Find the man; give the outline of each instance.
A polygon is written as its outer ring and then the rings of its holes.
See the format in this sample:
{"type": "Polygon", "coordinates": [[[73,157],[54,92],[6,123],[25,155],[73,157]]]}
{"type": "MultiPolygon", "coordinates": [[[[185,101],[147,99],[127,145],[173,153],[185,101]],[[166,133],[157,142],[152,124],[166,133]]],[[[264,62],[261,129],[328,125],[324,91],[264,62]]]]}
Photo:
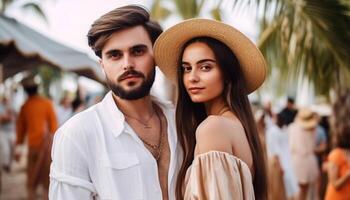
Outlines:
{"type": "Polygon", "coordinates": [[[294,121],[295,116],[296,118],[297,112],[298,112],[296,108],[295,109],[294,99],[290,97],[287,98],[287,103],[285,108],[280,112],[280,114],[283,119],[283,121],[286,123],[283,125],[287,125],[287,126],[294,121]]]}
{"type": "Polygon", "coordinates": [[[55,134],[52,156],[53,160],[50,175],[51,180],[49,195],[50,199],[108,199],[119,200],[144,199],[148,200],[167,199],[174,199],[174,193],[179,155],[175,130],[174,109],[171,104],[164,104],[153,98],[149,94],[155,75],[155,66],[152,45],[162,31],[157,23],[150,21],[148,12],[139,6],[124,6],[116,9],[104,15],[94,22],[88,34],[89,45],[100,59],[100,64],[106,77],[106,82],[111,90],[101,102],[76,115],[66,122],[55,134]]]}
{"type": "MultiPolygon", "coordinates": [[[[28,98],[22,107],[18,116],[16,124],[16,131],[17,135],[16,142],[16,146],[23,144],[26,136],[28,137],[27,179],[28,200],[38,199],[35,196],[36,189],[39,184],[42,184],[44,189],[44,199],[48,198],[49,178],[50,164],[51,160],[49,155],[51,146],[52,139],[51,135],[57,130],[57,121],[52,102],[48,99],[38,95],[38,86],[33,77],[27,77],[22,82],[24,89],[28,96],[28,98]]],[[[15,155],[15,159],[18,161],[20,157],[19,147],[15,155]]]]}

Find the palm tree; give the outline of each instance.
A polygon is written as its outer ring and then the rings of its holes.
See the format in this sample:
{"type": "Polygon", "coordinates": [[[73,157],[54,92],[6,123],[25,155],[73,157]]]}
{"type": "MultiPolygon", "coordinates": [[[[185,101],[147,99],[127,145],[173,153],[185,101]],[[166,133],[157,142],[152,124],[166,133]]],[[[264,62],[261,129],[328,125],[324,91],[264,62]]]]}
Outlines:
{"type": "MultiPolygon", "coordinates": [[[[262,51],[266,58],[271,69],[278,71],[282,86],[295,81],[301,78],[305,78],[313,83],[316,93],[328,95],[331,88],[339,94],[350,86],[350,58],[348,55],[350,51],[350,3],[340,0],[267,0],[263,1],[259,0],[249,0],[244,2],[247,5],[254,5],[257,12],[262,11],[260,20],[261,28],[258,46],[262,51]],[[286,81],[289,77],[290,81],[286,81]]],[[[238,6],[237,0],[235,6],[238,6]]],[[[238,2],[242,5],[242,1],[238,2]]]]}
{"type": "MultiPolygon", "coordinates": [[[[157,20],[165,20],[171,14],[170,10],[161,3],[170,3],[174,5],[176,9],[175,13],[183,19],[187,19],[192,18],[199,17],[202,10],[203,10],[203,6],[206,1],[204,0],[167,0],[169,1],[154,0],[154,1],[151,7],[151,17],[157,20]]],[[[221,12],[220,8],[221,0],[216,3],[216,6],[212,9],[211,10],[211,15],[214,19],[221,20],[221,12]]]]}

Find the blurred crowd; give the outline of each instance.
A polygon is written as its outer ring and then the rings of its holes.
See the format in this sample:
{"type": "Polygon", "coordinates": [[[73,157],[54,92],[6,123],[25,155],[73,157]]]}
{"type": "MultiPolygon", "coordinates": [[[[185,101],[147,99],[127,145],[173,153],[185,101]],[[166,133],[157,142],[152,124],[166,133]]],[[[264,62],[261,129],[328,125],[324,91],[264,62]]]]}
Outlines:
{"type": "Polygon", "coordinates": [[[28,199],[37,199],[37,190],[40,185],[44,194],[42,196],[47,197],[49,182],[49,171],[51,160],[50,154],[53,136],[58,127],[75,114],[83,110],[89,105],[97,103],[100,99],[100,95],[93,98],[89,96],[82,97],[78,89],[77,93],[64,92],[63,96],[58,103],[49,98],[43,96],[39,94],[39,86],[35,81],[34,77],[28,77],[23,79],[21,83],[25,92],[27,97],[24,103],[21,107],[19,111],[15,110],[11,100],[6,97],[2,97],[0,103],[0,195],[2,186],[1,179],[2,173],[10,173],[13,162],[18,162],[25,157],[26,163],[26,184],[28,199]]]}
{"type": "Polygon", "coordinates": [[[350,180],[348,180],[350,171],[350,137],[349,133],[350,113],[350,94],[348,91],[344,96],[340,97],[333,109],[333,114],[330,113],[326,115],[322,112],[318,112],[311,107],[297,107],[294,102],[294,98],[288,98],[285,106],[281,111],[274,113],[270,101],[264,105],[253,104],[253,109],[260,137],[264,144],[268,168],[269,192],[269,200],[277,199],[300,200],[313,199],[311,200],[325,199],[329,200],[336,199],[350,199],[350,180]],[[344,152],[345,156],[333,154],[338,151],[344,152]],[[338,131],[334,130],[339,127],[343,127],[338,131]],[[344,145],[341,141],[347,141],[344,145]]]}

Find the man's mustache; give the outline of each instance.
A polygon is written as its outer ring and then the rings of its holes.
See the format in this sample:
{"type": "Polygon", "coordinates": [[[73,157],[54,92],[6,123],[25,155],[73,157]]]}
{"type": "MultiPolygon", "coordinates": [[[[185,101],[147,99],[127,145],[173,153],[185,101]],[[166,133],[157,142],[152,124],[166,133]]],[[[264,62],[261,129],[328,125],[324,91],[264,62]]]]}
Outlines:
{"type": "Polygon", "coordinates": [[[133,76],[138,77],[145,78],[144,74],[133,69],[129,70],[125,72],[121,75],[118,77],[118,82],[123,80],[127,78],[129,76],[133,76]]]}

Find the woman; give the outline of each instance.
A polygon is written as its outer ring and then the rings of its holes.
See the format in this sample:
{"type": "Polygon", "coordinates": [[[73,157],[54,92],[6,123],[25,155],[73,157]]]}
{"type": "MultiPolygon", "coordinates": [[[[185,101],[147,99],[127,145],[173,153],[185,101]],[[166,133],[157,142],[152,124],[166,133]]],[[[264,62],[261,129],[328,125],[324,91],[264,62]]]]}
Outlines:
{"type": "Polygon", "coordinates": [[[333,108],[334,113],[333,116],[333,133],[335,137],[335,143],[336,148],[332,150],[328,157],[328,172],[329,182],[327,188],[325,200],[345,200],[350,199],[350,90],[345,95],[341,96],[335,104],[333,108]]]}
{"type": "Polygon", "coordinates": [[[178,94],[176,116],[178,139],[184,152],[184,158],[177,181],[176,192],[177,199],[253,199],[266,199],[266,175],[264,158],[256,127],[247,96],[261,85],[265,79],[266,69],[264,58],[254,44],[240,32],[228,25],[216,21],[204,19],[191,19],[178,24],[170,28],[159,37],[155,44],[154,51],[156,62],[165,75],[178,86],[178,94]]]}
{"type": "Polygon", "coordinates": [[[296,117],[293,123],[289,125],[288,129],[289,143],[292,165],[300,188],[299,197],[300,200],[306,200],[310,187],[317,182],[319,176],[319,172],[316,155],[315,156],[316,142],[316,128],[318,121],[314,112],[307,108],[301,108],[298,112],[296,117]]]}

